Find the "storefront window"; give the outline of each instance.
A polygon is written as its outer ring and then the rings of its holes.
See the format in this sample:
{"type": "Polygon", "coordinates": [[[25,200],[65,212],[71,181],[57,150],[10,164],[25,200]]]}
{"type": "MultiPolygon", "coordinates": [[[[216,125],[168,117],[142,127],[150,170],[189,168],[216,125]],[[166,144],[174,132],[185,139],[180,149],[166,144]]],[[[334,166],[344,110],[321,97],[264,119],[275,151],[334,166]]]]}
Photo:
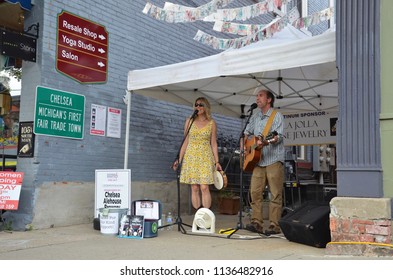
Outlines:
{"type": "Polygon", "coordinates": [[[2,116],[0,120],[0,137],[1,161],[0,165],[2,170],[16,170],[17,157],[18,137],[19,125],[18,114],[14,112],[10,113],[2,116]]]}

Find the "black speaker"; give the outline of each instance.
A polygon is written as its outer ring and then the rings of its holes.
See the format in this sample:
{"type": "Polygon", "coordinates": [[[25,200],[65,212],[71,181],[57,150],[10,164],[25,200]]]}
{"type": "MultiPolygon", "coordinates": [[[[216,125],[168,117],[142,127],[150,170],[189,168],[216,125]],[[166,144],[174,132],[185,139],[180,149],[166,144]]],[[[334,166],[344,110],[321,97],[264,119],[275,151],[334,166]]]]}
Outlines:
{"type": "Polygon", "coordinates": [[[279,224],[284,235],[289,241],[300,243],[320,248],[325,248],[327,243],[331,241],[329,222],[330,207],[327,202],[307,202],[280,219],[279,224]]]}

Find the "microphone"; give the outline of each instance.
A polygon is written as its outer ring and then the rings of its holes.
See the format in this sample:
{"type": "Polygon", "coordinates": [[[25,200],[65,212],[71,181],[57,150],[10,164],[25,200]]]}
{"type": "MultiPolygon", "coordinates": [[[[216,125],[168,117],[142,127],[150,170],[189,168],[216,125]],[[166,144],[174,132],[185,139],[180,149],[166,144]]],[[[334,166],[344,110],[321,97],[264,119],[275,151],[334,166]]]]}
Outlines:
{"type": "Polygon", "coordinates": [[[199,111],[196,109],[192,115],[191,118],[193,119],[197,116],[199,111]]]}
{"type": "Polygon", "coordinates": [[[259,106],[255,103],[253,103],[250,108],[247,112],[249,112],[253,110],[259,106]]]}

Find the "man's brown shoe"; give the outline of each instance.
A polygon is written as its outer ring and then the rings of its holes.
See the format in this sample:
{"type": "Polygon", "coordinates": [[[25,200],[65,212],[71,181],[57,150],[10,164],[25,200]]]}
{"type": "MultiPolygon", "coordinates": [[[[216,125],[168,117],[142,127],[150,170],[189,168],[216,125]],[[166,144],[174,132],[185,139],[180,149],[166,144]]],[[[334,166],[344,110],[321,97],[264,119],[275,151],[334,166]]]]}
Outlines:
{"type": "Polygon", "coordinates": [[[263,233],[263,227],[257,223],[255,222],[250,223],[252,224],[247,224],[246,226],[246,230],[248,230],[252,232],[261,233],[263,233]]]}
{"type": "Polygon", "coordinates": [[[270,225],[268,229],[265,232],[266,235],[280,234],[281,232],[280,228],[273,225],[270,225]]]}

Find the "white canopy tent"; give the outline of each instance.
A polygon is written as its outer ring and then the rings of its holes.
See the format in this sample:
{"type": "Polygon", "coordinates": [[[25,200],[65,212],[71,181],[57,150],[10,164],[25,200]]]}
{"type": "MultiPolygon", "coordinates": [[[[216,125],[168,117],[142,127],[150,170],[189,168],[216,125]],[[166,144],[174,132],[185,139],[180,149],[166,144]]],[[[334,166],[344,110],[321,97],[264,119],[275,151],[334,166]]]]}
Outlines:
{"type": "MultiPolygon", "coordinates": [[[[216,55],[164,66],[139,70],[133,70],[128,73],[127,91],[162,100],[191,106],[197,97],[204,96],[211,102],[212,112],[234,117],[241,117],[243,112],[255,101],[255,88],[263,85],[276,95],[275,107],[283,112],[313,111],[337,109],[338,104],[337,91],[337,74],[335,64],[336,57],[335,46],[335,32],[331,31],[315,36],[308,36],[290,25],[276,33],[270,38],[240,49],[231,49],[216,55]]],[[[128,105],[126,140],[126,153],[128,148],[130,105],[130,97],[128,105]]]]}
{"type": "Polygon", "coordinates": [[[337,104],[337,76],[335,64],[335,32],[329,32],[318,36],[310,37],[289,25],[283,31],[276,33],[273,37],[240,49],[232,49],[216,55],[160,67],[138,70],[133,70],[128,73],[128,90],[143,95],[180,104],[191,105],[197,96],[206,96],[212,104],[212,112],[237,117],[241,115],[241,104],[249,105],[255,102],[254,91],[256,87],[263,85],[272,90],[278,97],[275,104],[282,111],[317,110],[325,110],[335,108],[337,104]]]}

